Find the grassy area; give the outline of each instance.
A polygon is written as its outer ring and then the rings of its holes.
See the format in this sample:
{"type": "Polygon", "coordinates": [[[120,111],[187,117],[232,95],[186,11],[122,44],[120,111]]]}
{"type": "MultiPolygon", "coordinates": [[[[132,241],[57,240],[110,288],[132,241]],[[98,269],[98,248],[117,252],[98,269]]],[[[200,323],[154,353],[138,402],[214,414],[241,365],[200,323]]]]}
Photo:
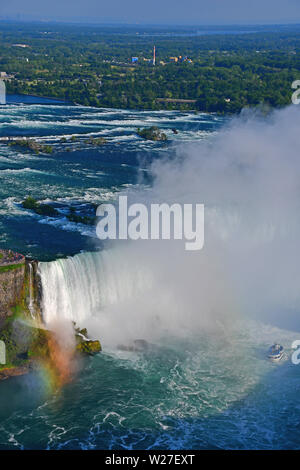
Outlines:
{"type": "Polygon", "coordinates": [[[20,268],[24,266],[24,262],[22,263],[9,265],[7,266],[0,266],[0,273],[2,273],[15,270],[20,268]]]}
{"type": "Polygon", "coordinates": [[[4,365],[0,365],[0,372],[2,372],[9,369],[14,369],[15,367],[15,365],[11,364],[6,364],[4,365]]]}

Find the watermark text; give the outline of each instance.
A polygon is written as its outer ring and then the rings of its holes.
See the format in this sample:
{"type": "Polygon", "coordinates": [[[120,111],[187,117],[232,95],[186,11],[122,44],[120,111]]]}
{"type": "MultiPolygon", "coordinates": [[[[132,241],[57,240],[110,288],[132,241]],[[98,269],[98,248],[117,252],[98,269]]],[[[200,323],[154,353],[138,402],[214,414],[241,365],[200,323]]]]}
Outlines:
{"type": "Polygon", "coordinates": [[[145,205],[140,203],[128,205],[128,201],[127,196],[120,196],[117,209],[114,204],[102,204],[98,207],[96,215],[100,218],[96,228],[96,232],[99,239],[122,240],[185,240],[185,250],[190,251],[201,250],[204,245],[204,204],[183,204],[175,203],[171,205],[166,203],[145,205]]]}

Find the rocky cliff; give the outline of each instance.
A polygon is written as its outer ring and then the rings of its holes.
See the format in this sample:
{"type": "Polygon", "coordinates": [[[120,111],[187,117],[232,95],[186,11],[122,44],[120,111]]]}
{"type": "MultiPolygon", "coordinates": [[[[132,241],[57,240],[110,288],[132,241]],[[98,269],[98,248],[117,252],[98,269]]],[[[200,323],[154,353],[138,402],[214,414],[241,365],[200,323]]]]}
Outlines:
{"type": "Polygon", "coordinates": [[[11,314],[10,308],[18,303],[21,297],[22,291],[24,285],[25,271],[25,262],[6,266],[0,266],[0,320],[11,314]]]}

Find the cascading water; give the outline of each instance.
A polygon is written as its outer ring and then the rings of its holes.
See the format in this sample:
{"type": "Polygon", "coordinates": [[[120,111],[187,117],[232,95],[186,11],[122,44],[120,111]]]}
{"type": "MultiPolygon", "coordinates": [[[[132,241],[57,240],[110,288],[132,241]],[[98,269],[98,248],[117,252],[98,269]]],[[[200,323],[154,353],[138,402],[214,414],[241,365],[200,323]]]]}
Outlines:
{"type": "MultiPolygon", "coordinates": [[[[171,291],[165,271],[165,259],[162,255],[142,257],[137,245],[133,251],[129,246],[93,253],[82,253],[73,257],[39,265],[43,293],[42,309],[45,322],[50,324],[63,317],[75,321],[81,326],[88,324],[89,334],[98,336],[101,341],[109,335],[116,337],[120,330],[126,337],[127,329],[134,330],[132,338],[149,338],[143,335],[136,336],[137,326],[145,325],[143,332],[151,331],[151,322],[159,312],[170,329],[180,325],[176,331],[190,322],[188,341],[170,337],[154,343],[148,350],[139,353],[107,348],[105,353],[94,358],[87,373],[70,387],[79,387],[78,394],[89,411],[88,418],[82,421],[80,445],[92,449],[94,445],[106,447],[113,442],[123,447],[133,428],[144,427],[146,440],[155,447],[186,448],[191,443],[195,448],[224,447],[244,448],[248,446],[269,448],[289,438],[290,428],[278,412],[283,396],[288,409],[294,410],[294,388],[288,385],[291,375],[297,380],[298,368],[276,367],[266,360],[264,352],[274,337],[279,337],[286,349],[291,343],[294,334],[255,323],[243,324],[243,329],[230,320],[231,333],[220,329],[212,334],[197,334],[196,321],[201,315],[188,317],[196,298],[198,312],[204,313],[205,307],[203,291],[212,303],[211,294],[206,285],[202,288],[205,279],[190,261],[187,269],[175,273],[172,256],[167,258],[172,269],[166,272],[175,285],[171,292],[173,297],[164,302],[163,292],[171,291]],[[185,309],[179,316],[175,310],[184,291],[188,289],[188,296],[184,297],[185,309]],[[246,419],[258,429],[255,439],[244,423],[246,419]],[[195,290],[194,277],[197,284],[197,297],[193,298],[188,286],[195,290]],[[184,289],[179,289],[185,278],[184,289]],[[207,436],[202,438],[203,428],[207,436]],[[159,269],[162,273],[162,279],[158,274],[159,269]],[[163,288],[159,288],[164,278],[163,288]]],[[[69,425],[63,446],[77,446],[77,428],[73,432],[74,409],[80,409],[82,401],[72,402],[67,417],[69,425]]],[[[31,419],[38,433],[42,422],[49,426],[50,446],[61,446],[60,436],[52,438],[51,419],[56,420],[55,412],[50,408],[50,425],[37,414],[31,419]]],[[[216,278],[212,295],[214,299],[220,291],[216,278]]],[[[140,435],[138,434],[133,446],[140,447],[140,435]]],[[[292,432],[291,446],[295,446],[296,439],[292,432]]],[[[224,313],[227,307],[223,295],[222,302],[224,313]]],[[[296,425],[299,414],[292,415],[296,425]]],[[[123,345],[123,335],[116,342],[123,345]]],[[[205,276],[212,275],[206,267],[205,276]]],[[[56,422],[61,419],[58,411],[56,422]]]]}
{"type": "Polygon", "coordinates": [[[33,267],[31,263],[29,261],[28,265],[29,271],[29,298],[28,307],[31,315],[33,319],[35,319],[35,315],[34,298],[33,278],[33,267]]]}
{"type": "Polygon", "coordinates": [[[224,327],[226,322],[231,324],[236,310],[232,303],[231,295],[223,278],[216,278],[217,267],[210,255],[210,264],[205,255],[201,264],[197,255],[192,259],[176,244],[170,244],[168,251],[163,244],[144,245],[137,242],[129,242],[101,252],[86,252],[65,259],[39,264],[39,271],[42,287],[42,315],[47,326],[66,319],[74,322],[81,327],[87,327],[90,334],[105,344],[113,346],[137,339],[145,339],[151,342],[167,336],[186,336],[206,328],[217,330],[224,327]],[[212,278],[216,279],[213,290],[210,285],[212,278]]]}
{"type": "Polygon", "coordinates": [[[42,286],[42,313],[44,321],[48,324],[59,319],[66,319],[71,320],[81,325],[90,317],[97,314],[102,309],[132,299],[138,294],[151,285],[151,275],[141,268],[129,261],[126,257],[122,257],[119,250],[109,250],[101,252],[92,252],[82,253],[66,259],[60,259],[53,262],[39,263],[39,270],[42,286]]]}

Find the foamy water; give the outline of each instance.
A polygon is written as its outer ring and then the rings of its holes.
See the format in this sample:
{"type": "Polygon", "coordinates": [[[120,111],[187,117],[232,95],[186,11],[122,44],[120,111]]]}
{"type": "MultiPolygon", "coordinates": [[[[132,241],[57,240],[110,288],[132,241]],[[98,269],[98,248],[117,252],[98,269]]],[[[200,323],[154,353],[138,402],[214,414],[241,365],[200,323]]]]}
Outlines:
{"type": "Polygon", "coordinates": [[[90,249],[95,246],[95,230],[91,227],[73,223],[62,217],[68,211],[70,206],[75,206],[82,216],[94,214],[93,205],[116,199],[120,191],[124,191],[127,185],[140,185],[142,176],[148,173],[148,166],[153,160],[173,153],[172,147],[176,142],[207,139],[224,122],[224,118],[210,115],[169,111],[163,112],[145,112],[92,108],[79,106],[44,104],[20,104],[21,97],[17,99],[18,104],[10,104],[0,107],[0,137],[15,137],[20,135],[34,137],[41,143],[53,145],[54,151],[52,155],[42,154],[38,155],[9,146],[0,139],[0,184],[1,216],[0,227],[6,247],[14,246],[20,251],[39,259],[52,259],[64,255],[73,255],[84,249],[90,249]],[[41,202],[54,203],[62,215],[55,219],[38,216],[21,208],[20,204],[29,194],[41,202]],[[157,124],[168,136],[169,144],[142,141],[136,134],[137,128],[157,124]],[[104,146],[96,147],[86,144],[89,137],[105,136],[108,141],[104,146]],[[171,130],[175,127],[179,132],[176,136],[171,130]],[[67,138],[67,143],[61,142],[61,138],[67,138]],[[76,141],[69,140],[76,136],[76,141]]]}
{"type": "MultiPolygon", "coordinates": [[[[240,213],[234,199],[241,184],[229,173],[215,174],[214,160],[207,160],[202,186],[211,200],[229,194],[230,211],[220,211],[211,206],[209,220],[212,227],[221,223],[223,230],[218,232],[219,251],[207,251],[203,260],[196,256],[188,259],[164,248],[146,250],[125,245],[112,249],[96,246],[92,227],[72,223],[65,218],[71,205],[83,215],[90,214],[92,204],[113,200],[122,191],[146,193],[152,183],[149,163],[173,156],[176,143],[198,142],[207,139],[220,129],[225,120],[214,115],[168,112],[142,112],[95,109],[84,107],[46,105],[11,105],[0,108],[0,135],[34,135],[44,143],[55,143],[54,155],[34,155],[13,149],[0,142],[0,243],[43,260],[39,267],[43,292],[42,306],[45,321],[49,326],[62,319],[76,322],[81,327],[87,327],[91,337],[101,339],[103,351],[99,356],[83,359],[76,379],[54,394],[49,389],[47,375],[44,370],[0,383],[0,449],[208,449],[221,448],[246,449],[264,449],[299,448],[299,367],[291,363],[291,343],[299,337],[299,327],[285,326],[288,309],[297,309],[297,268],[284,251],[287,266],[281,271],[272,268],[276,250],[265,260],[266,245],[279,241],[295,241],[291,229],[298,229],[296,223],[277,229],[262,217],[250,233],[247,219],[239,217],[248,202],[250,191],[238,200],[243,204],[240,213]],[[52,219],[24,210],[19,203],[28,195],[56,206],[60,215],[52,219]],[[159,125],[172,140],[168,145],[143,141],[136,137],[136,126],[159,125]],[[266,359],[268,346],[278,340],[285,348],[285,358],[276,365],[266,359]],[[88,135],[105,135],[109,141],[104,147],[90,148],[83,141],[88,135]],[[148,347],[139,351],[129,351],[135,339],[147,340],[148,347]],[[268,319],[258,316],[259,308],[272,311],[268,319]],[[236,262],[221,251],[232,237],[229,253],[236,262]],[[60,143],[60,138],[78,136],[77,142],[60,143]],[[218,184],[213,186],[208,176],[214,172],[218,184]],[[172,127],[178,128],[179,135],[172,134],[172,127]],[[242,238],[248,250],[237,243],[242,238]],[[281,311],[273,315],[273,304],[281,311]],[[141,181],[141,173],[148,176],[141,181]]],[[[160,166],[156,197],[170,177],[171,192],[165,191],[166,198],[175,192],[181,198],[196,194],[199,184],[199,157],[195,152],[192,173],[185,167],[160,166]]],[[[235,155],[230,142],[236,142],[233,135],[226,140],[225,157],[235,155]]],[[[268,186],[270,171],[264,171],[262,181],[264,200],[268,186]]],[[[218,163],[224,164],[222,145],[218,163]]]]}

